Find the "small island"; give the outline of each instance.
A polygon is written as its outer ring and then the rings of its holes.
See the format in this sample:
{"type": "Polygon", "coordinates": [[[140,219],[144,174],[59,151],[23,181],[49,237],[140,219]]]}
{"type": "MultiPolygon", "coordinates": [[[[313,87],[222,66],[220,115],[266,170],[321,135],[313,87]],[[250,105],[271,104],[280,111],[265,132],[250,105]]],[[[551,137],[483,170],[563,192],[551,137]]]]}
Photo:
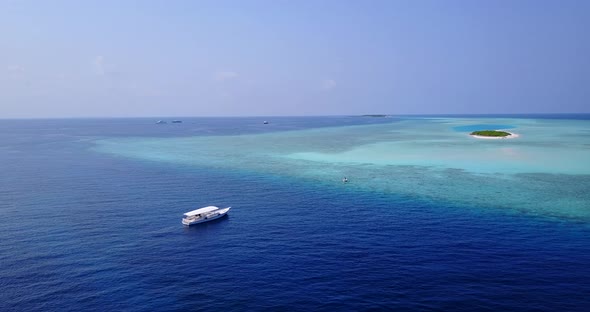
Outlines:
{"type": "Polygon", "coordinates": [[[470,133],[471,136],[477,138],[495,139],[506,138],[510,138],[519,137],[516,134],[504,131],[496,130],[483,130],[479,131],[474,131],[470,133]]]}
{"type": "Polygon", "coordinates": [[[473,135],[484,136],[495,137],[503,137],[510,136],[511,134],[507,132],[503,131],[489,130],[484,130],[480,131],[475,131],[470,134],[473,135]]]}

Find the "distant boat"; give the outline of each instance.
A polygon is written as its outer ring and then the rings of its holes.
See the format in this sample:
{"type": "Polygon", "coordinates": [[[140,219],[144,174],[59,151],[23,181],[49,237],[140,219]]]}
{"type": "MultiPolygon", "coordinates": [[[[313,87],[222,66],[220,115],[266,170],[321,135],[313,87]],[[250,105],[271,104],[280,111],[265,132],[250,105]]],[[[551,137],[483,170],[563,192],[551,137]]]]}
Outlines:
{"type": "Polygon", "coordinates": [[[220,208],[215,206],[209,206],[184,213],[184,217],[182,220],[182,224],[186,226],[202,223],[218,219],[225,216],[230,211],[231,207],[224,208],[220,208]]]}
{"type": "Polygon", "coordinates": [[[182,123],[182,120],[172,120],[172,123],[182,123]]]}
{"type": "Polygon", "coordinates": [[[269,122],[268,121],[264,121],[263,124],[269,124],[269,122]]]}
{"type": "Polygon", "coordinates": [[[161,120],[159,120],[155,123],[158,124],[165,124],[168,122],[161,120]]]}

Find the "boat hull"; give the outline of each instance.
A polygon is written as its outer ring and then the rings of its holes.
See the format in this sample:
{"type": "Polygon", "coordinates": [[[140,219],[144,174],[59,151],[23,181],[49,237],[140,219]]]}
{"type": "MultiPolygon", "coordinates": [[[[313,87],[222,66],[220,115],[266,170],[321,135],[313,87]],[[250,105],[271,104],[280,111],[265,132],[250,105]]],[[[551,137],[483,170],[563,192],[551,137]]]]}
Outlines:
{"type": "Polygon", "coordinates": [[[204,218],[200,218],[196,220],[191,220],[183,219],[181,223],[185,226],[190,226],[208,222],[211,221],[225,217],[228,213],[230,209],[230,207],[215,211],[215,212],[209,216],[205,216],[204,218]]]}

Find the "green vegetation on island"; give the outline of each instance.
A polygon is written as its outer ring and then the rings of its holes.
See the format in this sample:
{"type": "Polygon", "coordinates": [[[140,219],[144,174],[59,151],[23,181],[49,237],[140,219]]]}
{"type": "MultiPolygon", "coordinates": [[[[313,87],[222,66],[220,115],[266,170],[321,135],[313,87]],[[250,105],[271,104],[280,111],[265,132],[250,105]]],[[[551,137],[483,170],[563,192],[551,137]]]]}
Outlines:
{"type": "Polygon", "coordinates": [[[483,130],[481,131],[475,131],[470,134],[473,135],[481,136],[494,137],[504,137],[509,136],[512,134],[504,131],[488,130],[483,130]]]}

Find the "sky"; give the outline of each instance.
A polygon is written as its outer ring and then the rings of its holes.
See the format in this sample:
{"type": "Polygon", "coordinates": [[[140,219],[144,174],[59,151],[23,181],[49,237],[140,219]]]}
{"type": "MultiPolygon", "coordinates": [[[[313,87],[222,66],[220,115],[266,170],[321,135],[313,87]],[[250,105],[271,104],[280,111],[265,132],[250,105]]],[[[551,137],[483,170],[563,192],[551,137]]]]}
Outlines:
{"type": "Polygon", "coordinates": [[[59,1],[0,0],[0,118],[120,117],[175,116],[247,116],[387,114],[590,113],[590,1],[507,1],[422,1],[367,0],[363,1],[281,0],[199,1],[111,0],[59,1]]]}

